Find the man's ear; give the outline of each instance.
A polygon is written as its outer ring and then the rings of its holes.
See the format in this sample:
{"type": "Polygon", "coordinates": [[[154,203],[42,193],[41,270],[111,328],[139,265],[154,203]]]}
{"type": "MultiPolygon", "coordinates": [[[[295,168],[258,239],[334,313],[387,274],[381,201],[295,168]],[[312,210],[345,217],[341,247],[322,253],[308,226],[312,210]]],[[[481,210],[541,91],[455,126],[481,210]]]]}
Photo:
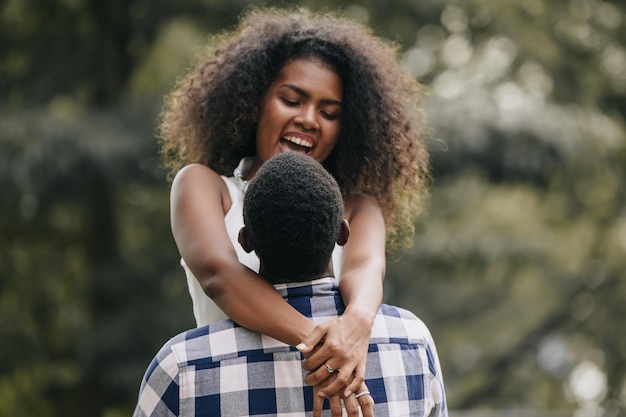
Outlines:
{"type": "Polygon", "coordinates": [[[347,242],[349,238],[350,233],[350,229],[348,221],[345,219],[343,219],[340,226],[339,237],[338,235],[337,244],[340,246],[344,246],[347,242]]]}
{"type": "Polygon", "coordinates": [[[248,253],[252,252],[253,248],[251,242],[250,242],[248,233],[246,228],[245,226],[240,229],[240,230],[238,234],[238,241],[244,250],[248,253]]]}

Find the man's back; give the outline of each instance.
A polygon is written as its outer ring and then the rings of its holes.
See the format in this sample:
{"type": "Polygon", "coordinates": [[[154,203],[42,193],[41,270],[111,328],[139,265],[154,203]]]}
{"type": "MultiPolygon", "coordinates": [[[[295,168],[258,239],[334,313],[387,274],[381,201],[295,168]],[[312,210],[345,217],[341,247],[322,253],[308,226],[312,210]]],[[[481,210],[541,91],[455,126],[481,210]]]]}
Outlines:
{"type": "MultiPolygon", "coordinates": [[[[303,382],[305,374],[301,367],[302,356],[296,349],[265,336],[240,327],[229,319],[211,325],[187,331],[171,339],[160,351],[148,369],[143,380],[135,416],[267,416],[290,417],[311,415],[313,390],[303,382]]],[[[376,317],[368,352],[366,375],[366,383],[375,403],[374,414],[378,417],[447,415],[440,367],[432,337],[424,323],[408,311],[384,304],[376,317]]],[[[292,306],[318,323],[339,316],[345,309],[333,278],[323,278],[310,282],[274,285],[292,306]]]]}

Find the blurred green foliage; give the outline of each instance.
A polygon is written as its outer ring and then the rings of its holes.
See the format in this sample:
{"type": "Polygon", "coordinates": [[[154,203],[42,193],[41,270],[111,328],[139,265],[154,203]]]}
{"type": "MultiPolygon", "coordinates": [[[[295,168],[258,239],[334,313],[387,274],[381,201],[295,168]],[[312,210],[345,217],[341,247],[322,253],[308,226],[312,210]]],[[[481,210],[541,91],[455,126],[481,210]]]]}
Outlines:
{"type": "MultiPolygon", "coordinates": [[[[424,103],[433,132],[429,140],[434,178],[427,212],[418,221],[414,248],[389,259],[385,300],[412,309],[430,325],[439,347],[451,410],[547,410],[564,415],[623,415],[626,411],[626,333],[621,329],[626,312],[626,128],[626,5],[616,1],[580,0],[494,0],[263,2],[276,7],[295,4],[343,11],[352,18],[370,24],[378,34],[399,44],[399,60],[426,85],[424,103]]],[[[96,0],[6,0],[0,3],[0,256],[0,416],[119,416],[131,414],[142,374],[153,354],[167,338],[193,325],[190,300],[169,226],[167,181],[156,151],[155,126],[161,99],[209,34],[231,28],[249,1],[96,0]]]]}

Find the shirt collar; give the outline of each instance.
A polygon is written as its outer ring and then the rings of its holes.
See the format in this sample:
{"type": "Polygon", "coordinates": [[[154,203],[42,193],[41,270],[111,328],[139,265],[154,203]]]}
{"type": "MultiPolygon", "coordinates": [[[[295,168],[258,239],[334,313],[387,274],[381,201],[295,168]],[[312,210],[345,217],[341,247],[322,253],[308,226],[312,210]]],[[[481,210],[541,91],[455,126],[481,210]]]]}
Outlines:
{"type": "Polygon", "coordinates": [[[300,297],[304,296],[308,297],[315,296],[322,296],[335,295],[338,290],[336,279],[332,277],[325,277],[310,281],[275,284],[274,287],[280,294],[283,298],[300,297]]]}

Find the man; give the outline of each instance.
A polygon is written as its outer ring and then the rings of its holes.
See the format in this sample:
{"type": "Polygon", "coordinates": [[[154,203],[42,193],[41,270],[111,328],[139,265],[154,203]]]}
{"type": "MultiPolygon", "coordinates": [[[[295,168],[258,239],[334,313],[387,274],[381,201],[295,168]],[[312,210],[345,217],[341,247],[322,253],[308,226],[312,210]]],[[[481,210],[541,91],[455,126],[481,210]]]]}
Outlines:
{"type": "MultiPolygon", "coordinates": [[[[164,345],[148,368],[141,386],[135,416],[277,416],[290,417],[311,415],[314,401],[312,388],[304,383],[305,372],[301,368],[302,356],[296,349],[263,335],[246,330],[230,320],[225,320],[179,334],[164,345]]],[[[249,185],[244,200],[244,226],[238,240],[246,251],[255,250],[260,259],[260,275],[270,282],[293,307],[317,323],[337,317],[345,309],[333,275],[331,256],[335,242],[344,245],[349,236],[349,225],[343,218],[343,200],[337,184],[330,174],[312,158],[293,152],[287,152],[273,157],[263,165],[249,185]]],[[[423,322],[406,310],[383,304],[374,323],[367,359],[366,380],[367,389],[351,397],[371,396],[374,401],[373,414],[378,417],[419,416],[447,416],[442,376],[432,337],[423,322]]],[[[328,373],[339,372],[327,365],[328,373]]]]}

